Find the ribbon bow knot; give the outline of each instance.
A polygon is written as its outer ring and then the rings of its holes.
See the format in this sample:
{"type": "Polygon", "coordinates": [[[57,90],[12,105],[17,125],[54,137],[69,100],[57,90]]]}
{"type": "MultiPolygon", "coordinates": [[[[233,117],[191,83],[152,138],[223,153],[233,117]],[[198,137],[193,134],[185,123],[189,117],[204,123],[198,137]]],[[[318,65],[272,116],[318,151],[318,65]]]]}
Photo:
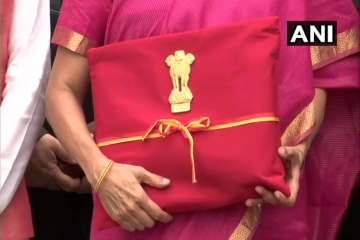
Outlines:
{"type": "Polygon", "coordinates": [[[153,135],[159,134],[160,136],[164,138],[175,132],[180,131],[187,140],[188,138],[190,145],[190,152],[192,172],[192,182],[195,183],[197,182],[196,175],[196,170],[194,154],[194,149],[195,145],[193,136],[192,136],[191,132],[204,130],[210,127],[210,119],[207,117],[203,117],[199,119],[190,122],[186,125],[184,125],[179,121],[175,119],[163,119],[157,120],[149,130],[145,134],[142,138],[143,142],[144,141],[149,138],[153,135]]]}

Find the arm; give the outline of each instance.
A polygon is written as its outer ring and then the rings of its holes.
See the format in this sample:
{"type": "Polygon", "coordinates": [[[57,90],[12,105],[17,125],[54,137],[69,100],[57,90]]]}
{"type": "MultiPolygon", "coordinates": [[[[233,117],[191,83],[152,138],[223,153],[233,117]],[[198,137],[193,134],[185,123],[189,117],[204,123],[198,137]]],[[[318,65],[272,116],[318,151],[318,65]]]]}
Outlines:
{"type": "MultiPolygon", "coordinates": [[[[43,188],[51,190],[61,190],[69,192],[87,193],[91,191],[90,186],[86,178],[76,162],[71,159],[56,137],[51,135],[44,129],[42,129],[42,133],[33,150],[25,175],[27,186],[37,188],[43,188]]],[[[94,122],[92,122],[87,125],[90,132],[94,134],[94,122]]]]}
{"type": "Polygon", "coordinates": [[[16,2],[14,9],[13,19],[9,45],[9,62],[6,77],[6,88],[3,90],[5,95],[0,108],[0,118],[1,126],[0,137],[1,141],[0,170],[0,213],[5,209],[11,200],[22,178],[33,147],[38,136],[38,132],[43,121],[43,99],[48,73],[50,68],[49,55],[50,31],[49,6],[49,1],[21,1],[21,3],[16,2]]]}
{"type": "MultiPolygon", "coordinates": [[[[47,117],[55,132],[59,140],[72,159],[79,163],[91,185],[94,187],[102,171],[109,160],[102,153],[96,145],[86,125],[84,115],[81,107],[83,99],[89,84],[88,68],[87,59],[82,56],[59,46],[50,79],[46,100],[46,107],[47,117]]],[[[120,224],[129,231],[142,230],[146,227],[152,227],[155,221],[166,222],[171,221],[171,216],[160,209],[158,205],[148,198],[140,183],[148,184],[154,187],[161,188],[168,186],[170,181],[147,171],[141,167],[115,163],[106,177],[98,193],[100,199],[105,209],[112,219],[120,224]]]]}
{"type": "Polygon", "coordinates": [[[98,177],[99,173],[104,166],[105,158],[97,147],[91,136],[86,124],[84,114],[81,106],[89,84],[88,67],[86,58],[78,54],[76,54],[64,48],[59,47],[52,71],[49,85],[47,93],[46,106],[47,117],[57,137],[64,147],[69,153],[75,162],[79,163],[88,178],[89,182],[94,185],[98,177]]]}

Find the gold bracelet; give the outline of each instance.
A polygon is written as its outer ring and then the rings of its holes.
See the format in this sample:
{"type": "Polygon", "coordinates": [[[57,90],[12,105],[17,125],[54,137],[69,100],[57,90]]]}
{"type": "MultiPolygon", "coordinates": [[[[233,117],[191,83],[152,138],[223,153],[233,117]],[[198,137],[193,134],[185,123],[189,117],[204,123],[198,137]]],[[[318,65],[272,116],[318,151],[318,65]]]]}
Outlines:
{"type": "Polygon", "coordinates": [[[95,187],[95,192],[98,192],[104,179],[107,175],[109,172],[111,168],[114,163],[113,161],[109,160],[107,161],[109,162],[107,162],[105,167],[103,169],[100,176],[97,181],[95,187]]]}

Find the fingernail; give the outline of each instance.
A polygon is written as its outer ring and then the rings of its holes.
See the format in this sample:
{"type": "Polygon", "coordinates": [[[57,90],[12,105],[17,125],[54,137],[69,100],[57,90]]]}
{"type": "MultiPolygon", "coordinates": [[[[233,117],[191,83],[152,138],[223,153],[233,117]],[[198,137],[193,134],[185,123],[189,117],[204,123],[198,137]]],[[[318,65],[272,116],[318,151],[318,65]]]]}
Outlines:
{"type": "Polygon", "coordinates": [[[282,198],[282,196],[281,192],[277,191],[275,191],[274,195],[275,193],[275,195],[278,199],[282,198]]]}
{"type": "Polygon", "coordinates": [[[163,178],[162,181],[162,182],[164,185],[168,185],[170,182],[171,181],[167,178],[163,178]]]}
{"type": "Polygon", "coordinates": [[[256,186],[255,189],[256,192],[260,194],[261,192],[262,194],[262,187],[258,186],[256,186]]]}
{"type": "Polygon", "coordinates": [[[252,205],[250,200],[246,200],[245,204],[247,207],[251,207],[251,205],[252,205]]]}
{"type": "Polygon", "coordinates": [[[280,155],[281,154],[285,154],[285,149],[283,147],[279,147],[278,151],[280,155]]]}
{"type": "Polygon", "coordinates": [[[173,219],[174,218],[170,215],[169,215],[164,219],[164,223],[168,223],[172,221],[173,219]]]}

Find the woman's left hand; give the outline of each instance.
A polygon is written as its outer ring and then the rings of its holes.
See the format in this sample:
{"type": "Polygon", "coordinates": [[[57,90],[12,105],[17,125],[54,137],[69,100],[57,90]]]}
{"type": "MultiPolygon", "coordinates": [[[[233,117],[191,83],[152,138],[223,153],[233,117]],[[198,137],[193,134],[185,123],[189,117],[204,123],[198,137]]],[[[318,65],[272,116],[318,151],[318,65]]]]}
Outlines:
{"type": "Polygon", "coordinates": [[[282,192],[278,191],[273,192],[267,189],[262,186],[256,186],[255,191],[262,197],[257,199],[249,199],[245,201],[246,206],[250,207],[255,206],[259,204],[265,203],[269,203],[273,205],[279,205],[286,206],[290,207],[294,205],[297,199],[299,190],[299,183],[302,170],[306,156],[308,148],[307,143],[305,142],[295,146],[289,147],[282,146],[278,149],[278,153],[284,161],[286,172],[286,180],[289,186],[291,194],[287,198],[282,192]]]}

